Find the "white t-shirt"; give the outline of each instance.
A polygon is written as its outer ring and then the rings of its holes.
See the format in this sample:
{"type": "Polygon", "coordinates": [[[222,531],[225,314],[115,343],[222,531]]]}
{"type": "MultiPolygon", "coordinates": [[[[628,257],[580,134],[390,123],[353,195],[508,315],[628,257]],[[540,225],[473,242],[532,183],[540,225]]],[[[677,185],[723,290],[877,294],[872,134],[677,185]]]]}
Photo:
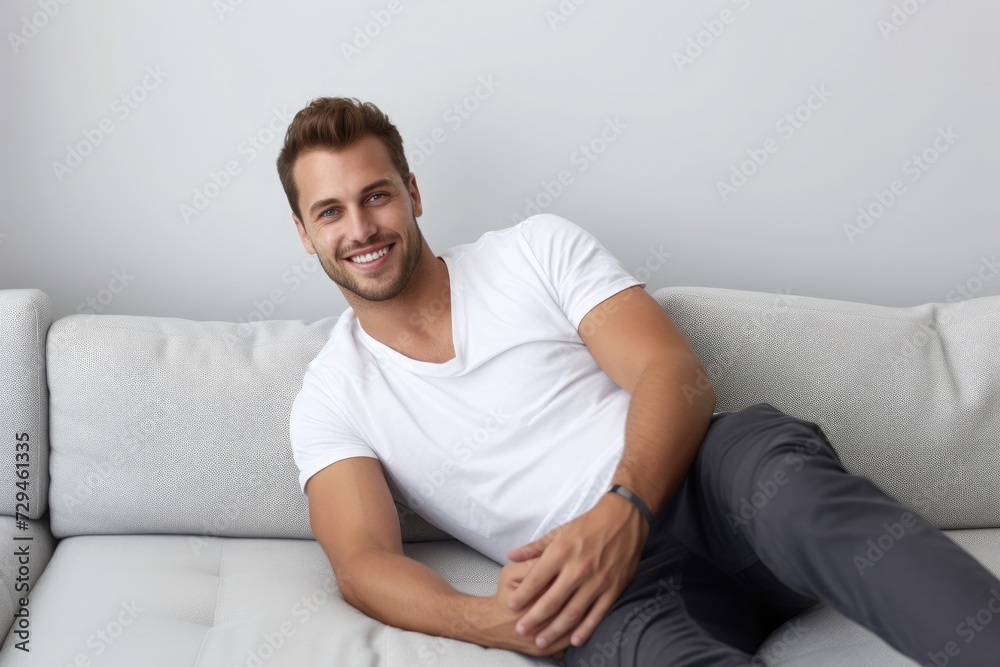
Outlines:
{"type": "Polygon", "coordinates": [[[364,456],[380,459],[393,497],[440,528],[499,563],[507,563],[506,551],[527,543],[593,507],[606,490],[623,451],[625,420],[631,397],[601,370],[576,331],[590,309],[619,291],[641,283],[589,233],[557,215],[536,215],[510,228],[485,233],[478,241],[449,248],[440,255],[447,264],[450,281],[455,358],[440,364],[410,359],[366,334],[350,307],[342,313],[323,349],[310,364],[290,414],[290,436],[302,491],[310,475],[342,459],[364,456]]]}

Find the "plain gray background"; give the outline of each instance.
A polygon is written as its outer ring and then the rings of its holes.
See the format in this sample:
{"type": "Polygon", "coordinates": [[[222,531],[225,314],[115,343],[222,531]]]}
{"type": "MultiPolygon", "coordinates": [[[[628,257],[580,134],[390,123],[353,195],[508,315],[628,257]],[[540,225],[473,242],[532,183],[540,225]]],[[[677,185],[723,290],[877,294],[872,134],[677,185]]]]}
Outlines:
{"type": "Polygon", "coordinates": [[[347,302],[299,243],[273,164],[289,117],[316,96],[347,95],[376,102],[399,126],[426,205],[420,226],[435,253],[515,223],[535,204],[589,230],[633,272],[649,265],[648,292],[670,285],[715,286],[904,306],[1000,294],[997,178],[1000,5],[994,2],[729,0],[660,2],[593,0],[476,2],[409,0],[362,2],[232,0],[164,2],[9,0],[0,5],[5,44],[0,62],[3,90],[0,287],[38,287],[52,296],[57,317],[81,310],[211,320],[316,319],[341,313],[347,302]],[[879,198],[891,203],[863,229],[857,222],[859,206],[879,213],[879,198]],[[740,184],[724,197],[718,183],[740,184]]]}

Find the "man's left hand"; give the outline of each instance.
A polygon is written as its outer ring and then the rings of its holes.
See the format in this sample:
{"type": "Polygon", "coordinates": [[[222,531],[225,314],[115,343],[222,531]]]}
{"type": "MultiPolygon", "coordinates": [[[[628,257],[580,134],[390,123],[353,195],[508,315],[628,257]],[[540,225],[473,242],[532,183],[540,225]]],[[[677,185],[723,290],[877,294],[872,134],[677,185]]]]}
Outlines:
{"type": "Polygon", "coordinates": [[[571,633],[572,646],[580,646],[587,641],[620,594],[635,575],[649,528],[644,518],[631,503],[616,494],[606,494],[591,510],[571,521],[556,528],[538,540],[506,553],[512,561],[537,560],[518,587],[501,600],[512,612],[520,611],[536,597],[545,591],[519,620],[516,630],[521,634],[536,634],[536,646],[543,647],[571,633]]]}

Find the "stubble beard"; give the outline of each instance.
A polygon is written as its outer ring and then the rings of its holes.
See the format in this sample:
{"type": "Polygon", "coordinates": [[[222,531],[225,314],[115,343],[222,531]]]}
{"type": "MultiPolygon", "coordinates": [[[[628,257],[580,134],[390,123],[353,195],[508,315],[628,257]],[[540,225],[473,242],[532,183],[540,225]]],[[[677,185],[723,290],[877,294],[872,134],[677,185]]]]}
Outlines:
{"type": "MultiPolygon", "coordinates": [[[[400,261],[400,270],[395,280],[388,284],[375,284],[377,280],[355,271],[349,267],[342,267],[339,263],[351,261],[325,257],[322,252],[317,252],[317,256],[323,269],[331,280],[341,288],[350,292],[361,299],[372,302],[386,301],[395,297],[406,287],[419,262],[423,244],[422,233],[413,215],[413,231],[408,231],[403,239],[403,244],[397,241],[392,250],[393,255],[405,245],[405,254],[400,261]]],[[[392,270],[388,265],[379,271],[392,270]]],[[[390,258],[392,262],[396,262],[397,258],[390,258]]]]}

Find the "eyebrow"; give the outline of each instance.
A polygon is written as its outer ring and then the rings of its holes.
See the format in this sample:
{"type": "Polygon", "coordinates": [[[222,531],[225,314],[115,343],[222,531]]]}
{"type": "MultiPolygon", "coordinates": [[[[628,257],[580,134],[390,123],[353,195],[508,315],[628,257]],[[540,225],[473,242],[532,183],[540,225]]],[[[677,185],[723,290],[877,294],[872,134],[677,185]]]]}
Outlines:
{"type": "MultiPolygon", "coordinates": [[[[360,192],[362,196],[375,189],[393,185],[392,179],[388,178],[384,178],[372,182],[365,186],[360,192]]],[[[324,208],[333,204],[340,203],[340,200],[334,197],[319,200],[312,205],[309,210],[310,216],[314,217],[318,209],[324,208]]]]}

